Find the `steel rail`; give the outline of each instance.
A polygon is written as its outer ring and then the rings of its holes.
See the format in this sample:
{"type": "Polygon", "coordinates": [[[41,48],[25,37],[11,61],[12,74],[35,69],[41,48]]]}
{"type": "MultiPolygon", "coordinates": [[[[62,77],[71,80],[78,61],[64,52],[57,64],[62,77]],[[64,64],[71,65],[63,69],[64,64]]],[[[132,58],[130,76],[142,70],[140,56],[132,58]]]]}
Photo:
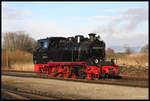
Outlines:
{"type": "Polygon", "coordinates": [[[13,99],[24,100],[28,100],[28,98],[18,95],[7,90],[2,88],[2,94],[3,98],[7,99],[13,99]],[[7,98],[6,96],[7,94],[7,98]],[[4,97],[4,95],[5,95],[5,96],[4,97]],[[8,98],[8,97],[9,97],[10,98],[8,98]]]}
{"type": "MultiPolygon", "coordinates": [[[[141,77],[131,76],[120,75],[114,79],[117,79],[130,80],[143,81],[148,81],[150,79],[147,77],[141,77]]],[[[27,71],[15,70],[2,70],[2,72],[12,72],[25,73],[37,73],[32,71],[27,71]]]]}
{"type": "Polygon", "coordinates": [[[3,85],[2,84],[3,90],[3,91],[2,95],[3,99],[7,99],[9,98],[3,95],[4,93],[5,95],[6,91],[9,93],[11,93],[11,95],[9,99],[13,99],[26,100],[26,99],[29,100],[34,100],[36,99],[39,100],[37,99],[42,100],[40,99],[45,100],[55,100],[62,99],[71,100],[75,100],[76,98],[65,96],[60,96],[56,95],[46,92],[42,92],[34,89],[19,87],[14,86],[10,85],[5,85],[7,84],[3,85]]]}

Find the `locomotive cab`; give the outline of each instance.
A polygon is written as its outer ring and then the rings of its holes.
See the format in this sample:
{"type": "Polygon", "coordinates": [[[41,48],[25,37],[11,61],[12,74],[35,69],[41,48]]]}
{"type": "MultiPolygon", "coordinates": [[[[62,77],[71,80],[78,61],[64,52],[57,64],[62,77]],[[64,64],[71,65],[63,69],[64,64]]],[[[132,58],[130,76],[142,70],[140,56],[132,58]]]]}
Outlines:
{"type": "Polygon", "coordinates": [[[39,39],[36,47],[37,52],[38,51],[41,51],[48,50],[49,42],[47,39],[42,40],[44,39],[40,40],[39,39]]]}
{"type": "Polygon", "coordinates": [[[47,55],[47,51],[49,47],[49,41],[46,39],[42,39],[37,41],[36,49],[33,54],[34,65],[35,64],[41,64],[44,62],[42,61],[47,61],[48,59],[47,55]]]}

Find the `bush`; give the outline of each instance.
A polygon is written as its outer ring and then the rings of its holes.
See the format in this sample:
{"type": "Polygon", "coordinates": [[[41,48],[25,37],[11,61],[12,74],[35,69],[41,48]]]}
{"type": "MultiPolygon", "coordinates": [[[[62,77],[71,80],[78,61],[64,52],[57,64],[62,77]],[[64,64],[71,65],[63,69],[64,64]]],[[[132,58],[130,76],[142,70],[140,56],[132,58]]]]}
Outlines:
{"type": "Polygon", "coordinates": [[[145,46],[141,47],[141,48],[140,52],[143,53],[148,53],[149,49],[149,45],[147,43],[145,46]]]}
{"type": "Polygon", "coordinates": [[[115,53],[113,49],[109,48],[107,48],[106,53],[106,57],[109,61],[110,59],[115,57],[115,53]]]}

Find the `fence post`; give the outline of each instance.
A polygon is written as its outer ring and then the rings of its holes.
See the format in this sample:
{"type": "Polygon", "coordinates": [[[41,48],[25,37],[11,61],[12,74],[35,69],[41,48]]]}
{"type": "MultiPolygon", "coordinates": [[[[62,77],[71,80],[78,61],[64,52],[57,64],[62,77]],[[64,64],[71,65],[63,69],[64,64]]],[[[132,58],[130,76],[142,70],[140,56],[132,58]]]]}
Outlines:
{"type": "Polygon", "coordinates": [[[6,32],[6,67],[8,70],[8,37],[6,32]]]}

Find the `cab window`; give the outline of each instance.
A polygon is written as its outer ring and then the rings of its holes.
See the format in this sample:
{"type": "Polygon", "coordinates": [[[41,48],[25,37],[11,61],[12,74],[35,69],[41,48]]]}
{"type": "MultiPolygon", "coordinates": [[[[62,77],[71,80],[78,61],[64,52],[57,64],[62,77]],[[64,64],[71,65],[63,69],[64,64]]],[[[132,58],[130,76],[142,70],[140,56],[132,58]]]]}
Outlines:
{"type": "Polygon", "coordinates": [[[45,41],[43,47],[45,49],[49,48],[48,47],[48,43],[49,42],[45,41]]]}

